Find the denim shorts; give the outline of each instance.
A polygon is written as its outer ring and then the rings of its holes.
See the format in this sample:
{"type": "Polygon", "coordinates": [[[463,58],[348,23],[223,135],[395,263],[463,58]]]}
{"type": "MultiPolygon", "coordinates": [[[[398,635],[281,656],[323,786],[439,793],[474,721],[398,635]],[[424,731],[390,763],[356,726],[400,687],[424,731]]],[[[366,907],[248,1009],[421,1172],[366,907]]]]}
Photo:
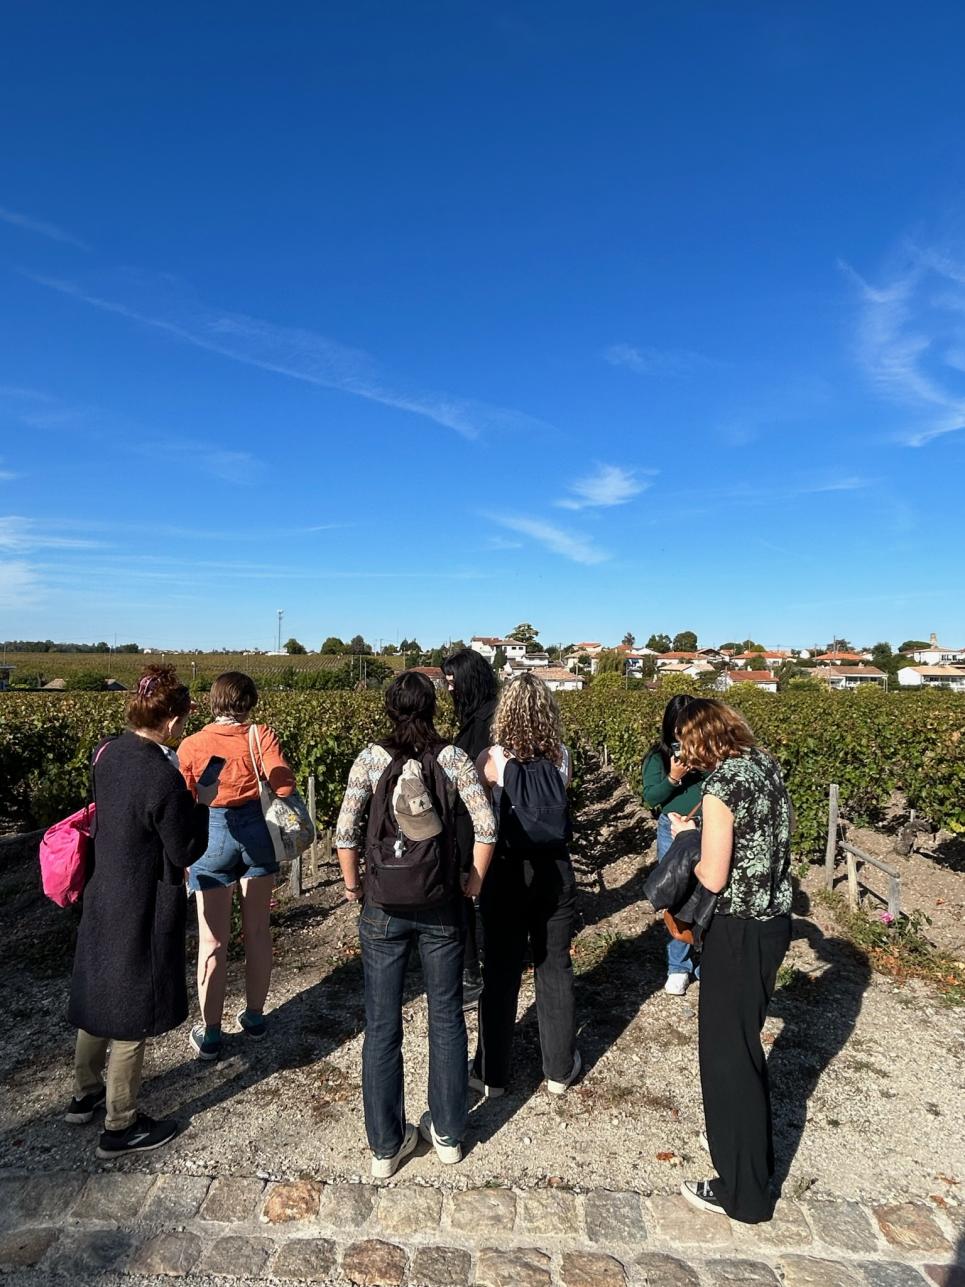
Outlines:
{"type": "Polygon", "coordinates": [[[207,851],[189,868],[189,889],[194,892],[230,886],[240,880],[278,874],[279,867],[272,842],[261,809],[260,801],[256,799],[234,807],[220,808],[212,807],[209,812],[209,834],[207,851]]]}

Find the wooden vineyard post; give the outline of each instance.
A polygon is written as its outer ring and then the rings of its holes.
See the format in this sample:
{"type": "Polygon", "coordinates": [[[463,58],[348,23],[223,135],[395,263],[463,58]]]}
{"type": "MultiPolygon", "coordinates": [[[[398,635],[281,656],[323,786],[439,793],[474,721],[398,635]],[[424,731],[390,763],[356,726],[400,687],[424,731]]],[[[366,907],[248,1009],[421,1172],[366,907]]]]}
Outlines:
{"type": "Polygon", "coordinates": [[[310,876],[313,883],[317,882],[318,876],[318,847],[316,813],[316,781],[315,774],[310,774],[308,781],[308,800],[307,805],[309,813],[315,832],[315,837],[310,847],[310,862],[309,866],[310,876]]]}
{"type": "Polygon", "coordinates": [[[857,873],[857,860],[856,856],[849,847],[846,852],[849,908],[853,911],[857,911],[859,906],[859,891],[857,873]]]}
{"type": "Polygon", "coordinates": [[[302,892],[302,856],[298,855],[293,858],[291,865],[289,884],[289,890],[292,897],[299,897],[302,892]]]}
{"type": "Polygon", "coordinates": [[[829,817],[825,859],[825,883],[828,890],[833,888],[838,835],[839,801],[839,790],[837,784],[831,783],[829,790],[829,817]]]}

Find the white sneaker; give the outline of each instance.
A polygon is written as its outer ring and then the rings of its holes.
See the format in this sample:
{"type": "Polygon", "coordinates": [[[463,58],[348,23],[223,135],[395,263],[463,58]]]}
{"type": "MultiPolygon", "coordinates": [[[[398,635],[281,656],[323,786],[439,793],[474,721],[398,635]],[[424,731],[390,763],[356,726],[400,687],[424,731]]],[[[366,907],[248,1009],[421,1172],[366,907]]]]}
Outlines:
{"type": "Polygon", "coordinates": [[[371,1171],[373,1179],[387,1179],[393,1176],[401,1163],[415,1148],[419,1138],[419,1132],[416,1126],[410,1123],[406,1124],[404,1138],[399,1150],[395,1155],[384,1158],[372,1157],[371,1171]]]}
{"type": "Polygon", "coordinates": [[[563,1095],[577,1078],[582,1070],[582,1060],[579,1050],[576,1050],[573,1067],[569,1078],[565,1081],[554,1081],[547,1078],[546,1084],[547,1090],[550,1094],[557,1095],[563,1095]]]}
{"type": "Polygon", "coordinates": [[[664,986],[664,991],[669,994],[675,996],[682,996],[686,993],[689,983],[690,977],[688,973],[678,971],[669,975],[664,986]]]}
{"type": "Polygon", "coordinates": [[[459,1163],[462,1159],[462,1148],[461,1143],[449,1144],[437,1135],[431,1121],[430,1113],[426,1112],[420,1119],[419,1131],[423,1139],[434,1147],[439,1160],[445,1164],[450,1165],[459,1163]]]}
{"type": "Polygon", "coordinates": [[[496,1087],[487,1085],[483,1081],[473,1070],[473,1065],[471,1061],[469,1065],[468,1082],[469,1088],[484,1098],[498,1098],[505,1094],[505,1088],[496,1087]]]}

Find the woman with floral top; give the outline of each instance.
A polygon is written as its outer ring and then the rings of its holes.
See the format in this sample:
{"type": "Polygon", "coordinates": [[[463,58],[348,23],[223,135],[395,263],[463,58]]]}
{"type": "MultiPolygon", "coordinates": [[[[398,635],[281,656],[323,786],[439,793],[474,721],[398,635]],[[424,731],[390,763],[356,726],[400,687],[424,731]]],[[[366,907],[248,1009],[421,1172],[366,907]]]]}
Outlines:
{"type": "Polygon", "coordinates": [[[436,688],[426,676],[409,669],[389,686],[384,704],[392,732],[386,741],[367,745],[353,764],[336,828],[336,844],[348,901],[364,901],[360,921],[366,1019],[362,1058],[363,1105],[374,1178],[389,1179],[422,1136],[433,1145],[441,1162],[460,1162],[468,1099],[467,1035],[461,995],[466,915],[461,901],[479,894],[491,859],[496,836],[494,816],[472,762],[463,750],[445,743],[434,727],[436,688]],[[439,883],[445,894],[428,905],[386,905],[375,878],[384,868],[369,868],[365,895],[359,857],[364,819],[368,818],[367,859],[382,852],[371,842],[390,814],[398,824],[396,882],[409,844],[435,839],[452,868],[441,872],[439,883]],[[429,1109],[417,1127],[406,1123],[403,1093],[402,1008],[406,968],[413,944],[419,949],[429,1014],[429,1109]],[[457,854],[454,801],[457,794],[471,818],[475,840],[470,870],[461,874],[457,854]],[[422,767],[419,782],[402,782],[415,760],[422,767]],[[418,798],[422,812],[412,807],[410,789],[419,792],[419,783],[425,783],[418,798]],[[438,794],[428,778],[446,783],[438,794]],[[388,794],[394,773],[397,791],[388,794]]]}
{"type": "MultiPolygon", "coordinates": [[[[714,1179],[683,1182],[682,1193],[694,1205],[750,1224],[771,1219],[774,1201],[770,1189],[774,1168],[771,1109],[767,1067],[760,1036],[779,966],[789,946],[792,887],[790,877],[791,806],[778,764],[756,745],[750,728],[740,714],[717,700],[694,699],[677,726],[682,761],[709,774],[703,784],[700,858],[694,873],[703,886],[718,896],[716,911],[703,940],[699,1010],[699,1059],[708,1146],[717,1174],[714,1179]]],[[[673,821],[675,833],[693,825],[678,814],[673,821]]]]}

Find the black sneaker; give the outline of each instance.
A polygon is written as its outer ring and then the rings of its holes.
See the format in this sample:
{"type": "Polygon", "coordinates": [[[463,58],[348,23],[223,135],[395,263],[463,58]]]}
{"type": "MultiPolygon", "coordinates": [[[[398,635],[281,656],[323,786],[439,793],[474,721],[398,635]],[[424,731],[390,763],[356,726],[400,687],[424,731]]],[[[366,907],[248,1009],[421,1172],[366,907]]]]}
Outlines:
{"type": "Polygon", "coordinates": [[[702,1180],[698,1181],[684,1181],[681,1186],[681,1192],[685,1199],[698,1209],[714,1213],[725,1214],[723,1207],[714,1194],[713,1187],[714,1180],[702,1180]]]}
{"type": "Polygon", "coordinates": [[[134,1123],[123,1131],[106,1130],[102,1132],[96,1154],[100,1159],[110,1159],[130,1153],[155,1150],[170,1142],[178,1132],[178,1123],[173,1120],[156,1121],[144,1114],[139,1114],[134,1123]]]}
{"type": "Polygon", "coordinates": [[[101,1088],[81,1097],[73,1097],[64,1118],[66,1122],[73,1124],[87,1124],[92,1120],[96,1111],[105,1106],[105,1089],[101,1088]]]}
{"type": "Polygon", "coordinates": [[[481,975],[468,973],[463,974],[463,1009],[471,1009],[479,1001],[483,988],[483,981],[481,975]]]}

